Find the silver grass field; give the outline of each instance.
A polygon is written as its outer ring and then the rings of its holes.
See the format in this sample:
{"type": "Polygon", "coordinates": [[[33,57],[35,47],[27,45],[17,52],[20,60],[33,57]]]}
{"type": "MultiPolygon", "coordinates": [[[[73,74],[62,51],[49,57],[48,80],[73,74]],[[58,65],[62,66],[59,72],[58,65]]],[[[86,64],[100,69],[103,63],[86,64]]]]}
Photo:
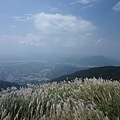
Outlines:
{"type": "Polygon", "coordinates": [[[91,78],[93,79],[88,79],[86,78],[82,84],[81,79],[76,78],[76,79],[71,82],[65,82],[57,83],[56,82],[40,85],[28,85],[28,88],[22,88],[19,90],[13,87],[6,90],[2,90],[0,93],[0,120],[120,120],[120,82],[114,81],[115,82],[110,81],[106,81],[100,78],[99,79],[91,78]]]}

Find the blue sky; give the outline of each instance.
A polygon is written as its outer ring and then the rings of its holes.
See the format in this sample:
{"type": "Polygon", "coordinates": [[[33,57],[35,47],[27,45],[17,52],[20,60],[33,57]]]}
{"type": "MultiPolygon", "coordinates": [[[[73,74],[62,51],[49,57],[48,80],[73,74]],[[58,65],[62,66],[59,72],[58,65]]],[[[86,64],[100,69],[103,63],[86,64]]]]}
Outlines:
{"type": "Polygon", "coordinates": [[[120,59],[120,53],[119,55],[120,47],[120,0],[0,0],[0,55],[8,56],[22,56],[43,55],[50,55],[54,57],[56,55],[62,56],[89,55],[89,56],[94,55],[103,55],[108,57],[112,57],[120,59]]]}

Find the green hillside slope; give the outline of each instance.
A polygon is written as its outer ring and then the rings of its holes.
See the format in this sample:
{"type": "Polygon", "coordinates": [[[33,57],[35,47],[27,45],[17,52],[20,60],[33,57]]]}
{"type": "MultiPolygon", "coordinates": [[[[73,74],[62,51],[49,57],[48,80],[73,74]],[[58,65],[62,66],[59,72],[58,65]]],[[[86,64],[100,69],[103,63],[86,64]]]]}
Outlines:
{"type": "Polygon", "coordinates": [[[54,79],[52,80],[51,81],[51,82],[55,81],[58,82],[66,80],[67,81],[75,79],[77,77],[78,78],[82,78],[83,79],[87,77],[88,78],[94,78],[92,77],[99,78],[100,77],[106,79],[118,80],[119,82],[120,78],[120,67],[110,66],[107,66],[103,67],[98,67],[92,68],[85,70],[78,71],[72,74],[65,75],[54,79]]]}

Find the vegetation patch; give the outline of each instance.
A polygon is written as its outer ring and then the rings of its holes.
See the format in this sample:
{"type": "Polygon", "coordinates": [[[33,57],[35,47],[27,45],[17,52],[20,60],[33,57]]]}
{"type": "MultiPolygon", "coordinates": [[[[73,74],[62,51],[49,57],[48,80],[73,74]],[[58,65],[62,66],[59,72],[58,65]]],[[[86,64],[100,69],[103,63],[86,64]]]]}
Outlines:
{"type": "Polygon", "coordinates": [[[28,85],[28,88],[21,88],[20,90],[14,89],[8,90],[2,90],[0,93],[0,112],[1,120],[8,120],[6,119],[13,120],[119,120],[120,118],[120,113],[119,115],[120,107],[120,83],[117,81],[111,82],[113,81],[106,81],[102,79],[85,79],[83,84],[80,79],[76,78],[73,82],[63,82],[57,83],[55,82],[42,85],[28,85]]]}

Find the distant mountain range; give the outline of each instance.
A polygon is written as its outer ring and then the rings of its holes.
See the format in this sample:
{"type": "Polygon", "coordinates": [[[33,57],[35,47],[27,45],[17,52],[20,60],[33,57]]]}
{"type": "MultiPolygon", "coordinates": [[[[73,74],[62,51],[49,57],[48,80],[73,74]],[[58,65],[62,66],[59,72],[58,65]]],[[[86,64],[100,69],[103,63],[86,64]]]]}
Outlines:
{"type": "MultiPolygon", "coordinates": [[[[85,56],[87,57],[83,56],[78,56],[80,55],[65,57],[59,57],[55,58],[57,57],[51,59],[51,57],[46,58],[45,60],[44,59],[40,60],[42,59],[38,59],[35,57],[31,58],[27,57],[29,58],[17,58],[16,56],[16,58],[8,56],[7,57],[3,56],[0,55],[0,62],[5,62],[3,61],[10,62],[12,61],[17,62],[25,62],[23,61],[27,62],[42,61],[46,61],[49,63],[49,62],[58,63],[73,63],[82,65],[97,66],[105,66],[120,65],[120,60],[113,59],[109,58],[106,57],[101,55],[91,56],[85,56]]],[[[39,58],[43,58],[45,57],[41,57],[39,58]]]]}
{"type": "Polygon", "coordinates": [[[66,81],[70,81],[76,78],[77,76],[77,78],[81,78],[83,79],[87,77],[88,78],[94,78],[92,77],[98,78],[100,77],[104,79],[109,79],[116,80],[120,81],[120,67],[110,66],[107,66],[103,67],[98,67],[92,68],[85,70],[78,71],[72,74],[65,75],[60,77],[58,77],[50,81],[53,82],[53,81],[56,82],[60,82],[65,80],[66,81]]]}
{"type": "Polygon", "coordinates": [[[120,65],[120,61],[116,60],[114,60],[107,58],[103,56],[92,56],[88,57],[84,57],[79,60],[79,64],[89,66],[113,66],[120,65]]]}
{"type": "Polygon", "coordinates": [[[120,60],[118,60],[114,58],[109,58],[104,56],[98,55],[96,56],[85,56],[87,57],[83,56],[85,57],[78,56],[74,56],[63,58],[61,58],[59,62],[63,63],[67,63],[76,64],[80,65],[84,67],[92,67],[107,66],[119,66],[120,64],[120,60]]]}

